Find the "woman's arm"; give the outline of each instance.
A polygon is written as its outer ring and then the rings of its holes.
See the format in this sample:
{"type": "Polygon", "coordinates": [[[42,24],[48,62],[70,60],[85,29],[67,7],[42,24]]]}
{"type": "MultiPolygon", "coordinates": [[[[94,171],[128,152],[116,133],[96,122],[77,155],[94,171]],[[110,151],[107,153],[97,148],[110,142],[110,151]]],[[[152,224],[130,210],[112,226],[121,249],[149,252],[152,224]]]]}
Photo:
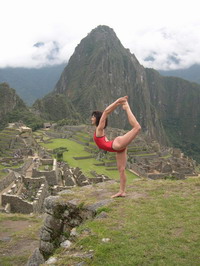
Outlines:
{"type": "Polygon", "coordinates": [[[122,104],[128,100],[128,96],[124,96],[124,97],[119,98],[113,103],[106,108],[103,113],[106,113],[108,115],[116,109],[116,107],[122,104]]]}
{"type": "Polygon", "coordinates": [[[117,107],[118,106],[122,104],[127,101],[128,97],[129,96],[126,96],[122,97],[118,99],[110,105],[107,107],[106,108],[103,112],[103,113],[99,122],[99,124],[97,128],[99,129],[97,130],[103,130],[105,126],[106,120],[109,114],[114,111],[117,107]]]}

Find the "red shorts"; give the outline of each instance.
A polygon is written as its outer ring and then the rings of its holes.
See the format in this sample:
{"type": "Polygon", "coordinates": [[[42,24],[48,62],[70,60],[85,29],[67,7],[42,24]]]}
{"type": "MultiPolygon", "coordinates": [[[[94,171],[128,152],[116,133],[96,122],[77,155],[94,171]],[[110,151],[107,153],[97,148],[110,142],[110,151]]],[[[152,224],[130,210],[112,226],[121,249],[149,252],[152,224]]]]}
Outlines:
{"type": "Polygon", "coordinates": [[[94,134],[94,140],[97,146],[101,149],[106,150],[104,151],[115,152],[121,152],[125,150],[127,148],[120,150],[114,150],[112,147],[113,143],[113,139],[112,141],[106,141],[105,136],[99,137],[96,136],[96,131],[94,134]]]}

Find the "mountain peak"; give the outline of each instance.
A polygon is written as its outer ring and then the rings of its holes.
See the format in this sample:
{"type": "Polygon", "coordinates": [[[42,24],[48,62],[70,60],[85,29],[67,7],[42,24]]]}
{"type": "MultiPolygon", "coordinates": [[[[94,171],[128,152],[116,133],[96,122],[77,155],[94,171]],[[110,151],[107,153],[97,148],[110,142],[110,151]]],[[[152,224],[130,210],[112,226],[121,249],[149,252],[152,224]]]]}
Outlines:
{"type": "Polygon", "coordinates": [[[116,36],[116,35],[113,29],[108,26],[104,25],[100,25],[98,26],[92,30],[89,34],[89,35],[98,34],[108,34],[108,33],[113,35],[116,36]]]}
{"type": "Polygon", "coordinates": [[[123,47],[120,41],[112,28],[109,27],[104,25],[100,25],[91,31],[86,37],[81,40],[80,44],[76,47],[75,52],[80,53],[83,55],[85,54],[87,55],[91,54],[95,49],[95,52],[100,49],[102,49],[106,50],[114,47],[119,46],[118,49],[124,48],[123,47]]]}

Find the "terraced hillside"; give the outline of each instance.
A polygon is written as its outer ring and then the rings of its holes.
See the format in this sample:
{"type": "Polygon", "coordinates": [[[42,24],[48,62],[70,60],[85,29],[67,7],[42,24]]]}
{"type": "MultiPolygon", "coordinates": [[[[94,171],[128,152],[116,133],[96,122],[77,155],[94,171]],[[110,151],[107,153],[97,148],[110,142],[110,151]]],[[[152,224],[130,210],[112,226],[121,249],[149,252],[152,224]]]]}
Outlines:
{"type": "MultiPolygon", "coordinates": [[[[88,177],[95,175],[95,172],[104,174],[112,178],[119,178],[116,163],[115,154],[103,151],[98,149],[93,140],[93,129],[88,126],[82,126],[82,128],[69,126],[64,128],[40,132],[41,136],[40,139],[44,139],[39,143],[46,149],[53,150],[60,147],[64,147],[68,149],[63,154],[63,159],[72,167],[80,167],[88,177]]],[[[168,178],[183,179],[189,176],[196,175],[197,163],[183,154],[180,150],[167,147],[160,146],[158,142],[154,141],[149,141],[144,135],[140,135],[128,146],[127,174],[128,178],[134,174],[141,177],[148,177],[152,179],[164,179],[168,178]]],[[[109,128],[107,133],[108,139],[112,139],[117,135],[124,134],[125,131],[109,128]]]]}
{"type": "Polygon", "coordinates": [[[17,152],[18,148],[22,147],[24,144],[22,140],[18,137],[19,135],[19,130],[18,130],[14,128],[6,128],[2,131],[0,131],[0,156],[3,157],[7,157],[12,156],[17,152]]]}

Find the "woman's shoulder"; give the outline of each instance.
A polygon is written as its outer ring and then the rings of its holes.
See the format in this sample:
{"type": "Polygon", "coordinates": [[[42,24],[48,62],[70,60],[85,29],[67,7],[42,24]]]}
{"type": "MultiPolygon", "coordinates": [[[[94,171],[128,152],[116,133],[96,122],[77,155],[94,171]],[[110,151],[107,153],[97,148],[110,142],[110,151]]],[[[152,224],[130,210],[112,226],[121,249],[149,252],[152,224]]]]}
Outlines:
{"type": "Polygon", "coordinates": [[[97,137],[101,137],[105,135],[105,131],[101,129],[98,129],[98,126],[95,131],[96,138],[97,137]]]}

